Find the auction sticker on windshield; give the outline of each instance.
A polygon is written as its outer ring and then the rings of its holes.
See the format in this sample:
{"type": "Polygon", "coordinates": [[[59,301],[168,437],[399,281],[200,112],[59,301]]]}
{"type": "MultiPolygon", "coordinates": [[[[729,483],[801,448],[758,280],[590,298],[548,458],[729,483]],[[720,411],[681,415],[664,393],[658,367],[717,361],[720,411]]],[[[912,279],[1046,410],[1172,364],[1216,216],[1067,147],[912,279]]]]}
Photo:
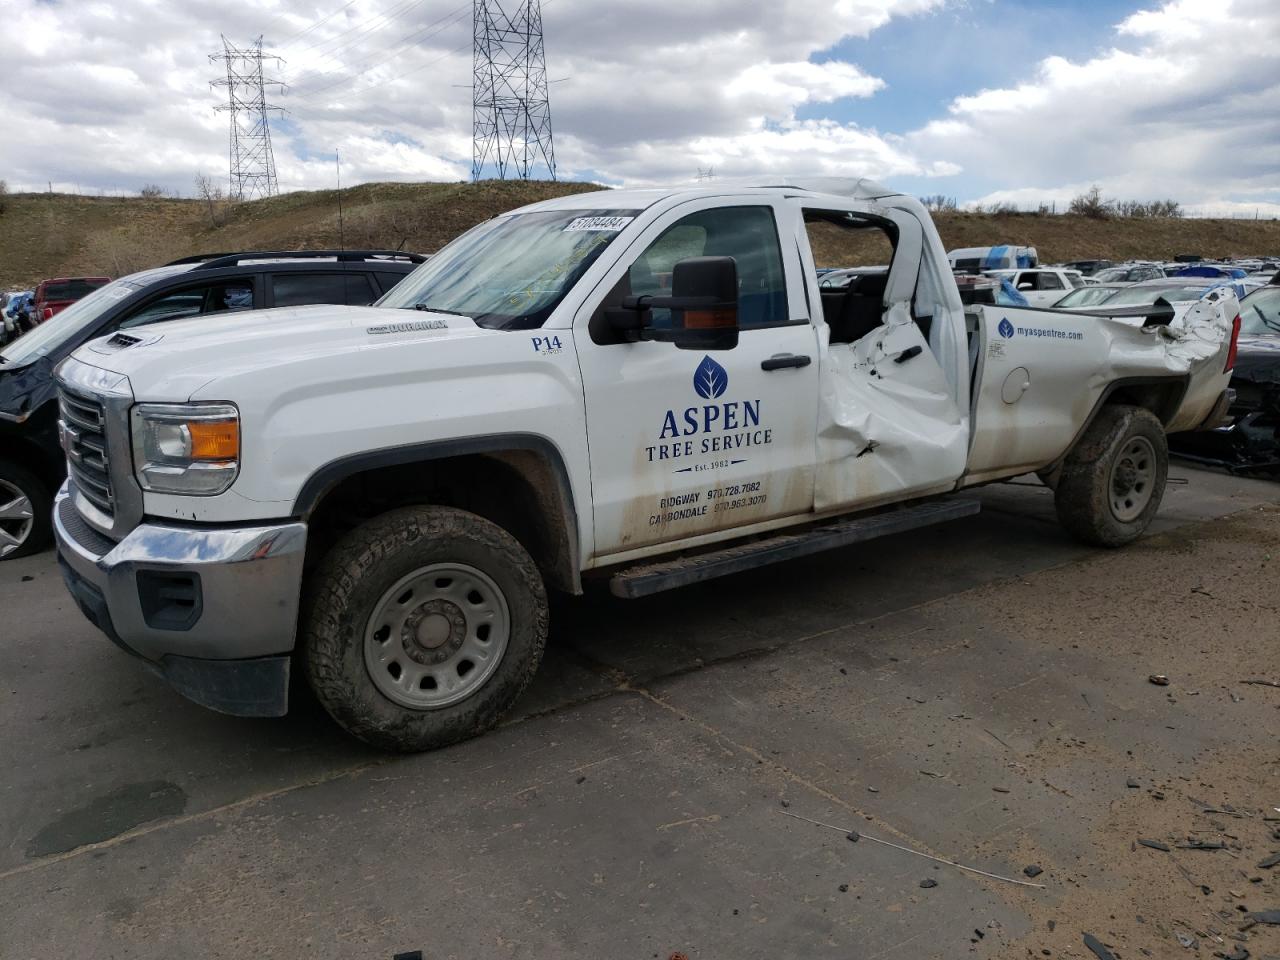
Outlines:
{"type": "Polygon", "coordinates": [[[617,232],[633,221],[634,217],[624,216],[596,216],[576,218],[564,227],[564,232],[583,232],[587,231],[608,232],[617,232]]]}

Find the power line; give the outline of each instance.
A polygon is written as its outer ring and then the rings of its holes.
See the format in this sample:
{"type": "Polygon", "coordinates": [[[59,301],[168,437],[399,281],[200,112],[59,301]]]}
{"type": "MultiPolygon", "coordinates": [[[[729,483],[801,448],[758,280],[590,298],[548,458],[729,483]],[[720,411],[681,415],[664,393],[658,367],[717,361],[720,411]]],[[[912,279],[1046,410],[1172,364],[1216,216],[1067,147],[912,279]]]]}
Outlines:
{"type": "MultiPolygon", "coordinates": [[[[383,66],[406,50],[412,48],[416,48],[417,44],[437,36],[465,17],[468,8],[465,4],[446,16],[432,22],[413,34],[401,44],[378,58],[376,62],[370,64],[354,73],[344,75],[322,85],[302,92],[302,97],[309,98],[362,76],[379,67],[383,66]],[[439,25],[439,29],[431,29],[439,25]]],[[[314,76],[326,76],[325,71],[314,76]]],[[[374,86],[380,86],[389,81],[385,81],[374,86]]],[[[330,75],[338,71],[327,71],[330,75]]]]}
{"type": "Polygon", "coordinates": [[[359,0],[350,0],[340,8],[332,13],[316,21],[301,31],[290,36],[284,42],[286,46],[291,44],[298,39],[314,30],[337,15],[343,12],[355,4],[359,0]]]}
{"type": "MultiPolygon", "coordinates": [[[[354,73],[340,77],[319,87],[299,93],[296,89],[293,94],[295,101],[307,102],[320,94],[366,74],[383,65],[406,50],[420,42],[437,36],[454,23],[460,21],[472,5],[468,3],[457,8],[450,14],[429,24],[417,33],[409,36],[403,44],[382,57],[378,61],[354,73]],[[441,29],[432,31],[428,36],[421,36],[423,30],[427,30],[445,20],[451,21],[441,29]]],[[[423,71],[469,48],[474,49],[473,41],[468,41],[422,64],[383,80],[361,87],[357,92],[362,93],[381,88],[423,71]]],[[[540,5],[544,9],[556,0],[546,0],[540,5]]],[[[328,71],[315,76],[323,76],[337,71],[328,71]]]]}
{"type": "Polygon", "coordinates": [[[427,0],[404,0],[366,22],[357,24],[349,29],[318,41],[296,52],[297,56],[348,39],[349,43],[341,43],[321,55],[325,57],[333,56],[336,51],[348,49],[356,43],[359,37],[371,35],[422,4],[427,0]]]}

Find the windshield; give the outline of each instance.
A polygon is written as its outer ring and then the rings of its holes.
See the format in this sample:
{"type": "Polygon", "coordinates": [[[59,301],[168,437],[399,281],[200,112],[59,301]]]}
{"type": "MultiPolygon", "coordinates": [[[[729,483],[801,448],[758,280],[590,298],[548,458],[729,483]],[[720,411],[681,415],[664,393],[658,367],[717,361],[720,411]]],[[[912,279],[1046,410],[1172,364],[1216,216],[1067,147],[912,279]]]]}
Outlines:
{"type": "Polygon", "coordinates": [[[376,304],[380,307],[436,311],[470,317],[478,326],[508,330],[539,328],[582,274],[638,212],[633,210],[555,211],[508,215],[487,222],[458,238],[403,280],[376,304]]]}
{"type": "Polygon", "coordinates": [[[8,366],[25,364],[48,355],[61,345],[87,328],[113,304],[134,292],[139,286],[126,280],[118,280],[95,290],[8,345],[0,354],[8,366]]]}
{"type": "Polygon", "coordinates": [[[109,283],[107,279],[84,278],[86,279],[71,279],[59,281],[49,281],[44,284],[43,294],[45,301],[79,300],[93,291],[109,283]]]}
{"type": "Polygon", "coordinates": [[[1116,292],[1114,296],[1106,301],[1108,306],[1133,306],[1154,304],[1156,300],[1162,298],[1170,302],[1193,300],[1197,300],[1210,289],[1210,285],[1201,285],[1197,286],[1175,286],[1129,287],[1116,292]]]}
{"type": "Polygon", "coordinates": [[[1111,268],[1099,271],[1094,274],[1094,279],[1104,283],[1109,282],[1124,281],[1128,279],[1129,271],[1127,268],[1111,268]]]}
{"type": "Polygon", "coordinates": [[[1247,297],[1241,304],[1241,333],[1247,335],[1280,335],[1280,287],[1258,291],[1247,297]]]}
{"type": "Polygon", "coordinates": [[[1115,288],[1109,287],[1088,286],[1077,289],[1062,298],[1054,304],[1054,308],[1084,307],[1099,304],[1107,300],[1117,292],[1115,288]]]}

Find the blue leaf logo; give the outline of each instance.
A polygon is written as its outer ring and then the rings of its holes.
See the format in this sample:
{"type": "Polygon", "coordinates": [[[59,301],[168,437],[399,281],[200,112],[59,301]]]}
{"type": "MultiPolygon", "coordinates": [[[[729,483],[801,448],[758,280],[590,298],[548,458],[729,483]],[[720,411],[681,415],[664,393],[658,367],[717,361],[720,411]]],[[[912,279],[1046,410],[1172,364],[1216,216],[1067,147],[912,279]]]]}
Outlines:
{"type": "Polygon", "coordinates": [[[703,360],[694,372],[693,382],[694,388],[698,395],[708,400],[713,400],[721,396],[727,388],[728,382],[728,374],[722,366],[708,356],[704,356],[703,360]]]}
{"type": "Polygon", "coordinates": [[[1001,335],[1006,338],[1011,338],[1014,336],[1015,330],[1013,326],[1007,318],[1003,318],[998,326],[998,330],[1001,335]]]}

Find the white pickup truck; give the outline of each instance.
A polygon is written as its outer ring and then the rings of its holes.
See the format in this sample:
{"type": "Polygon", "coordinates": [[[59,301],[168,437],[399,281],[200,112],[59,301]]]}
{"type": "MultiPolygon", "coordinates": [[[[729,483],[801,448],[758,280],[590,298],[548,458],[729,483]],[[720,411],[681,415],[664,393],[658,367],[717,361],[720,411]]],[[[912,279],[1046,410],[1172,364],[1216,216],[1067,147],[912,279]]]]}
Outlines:
{"type": "Polygon", "coordinates": [[[53,509],[59,557],[68,587],[90,620],[189,698],[241,716],[285,713],[291,664],[302,670],[329,713],[352,734],[383,748],[419,751],[490,728],[520,695],[539,663],[548,629],[547,588],[578,594],[587,575],[605,577],[616,595],[631,597],[977,512],[955,491],[1035,471],[1053,487],[1065,528],[1089,543],[1116,546],[1140,536],[1159,506],[1167,475],[1166,433],[1215,425],[1224,410],[1238,304],[1229,288],[1194,303],[1137,308],[1112,316],[962,304],[936,230],[917,200],[862,180],[583,193],[522,208],[474,227],[405,279],[375,306],[294,308],[132,329],[86,344],[60,366],[61,432],[71,474],[53,509]],[[889,268],[836,291],[819,289],[808,231],[879,231],[894,249],[889,268]]]}
{"type": "Polygon", "coordinates": [[[1072,290],[1087,285],[1081,273],[1075,270],[1049,267],[1015,270],[992,270],[983,272],[988,276],[1009,281],[1031,307],[1050,307],[1072,290]]]}

